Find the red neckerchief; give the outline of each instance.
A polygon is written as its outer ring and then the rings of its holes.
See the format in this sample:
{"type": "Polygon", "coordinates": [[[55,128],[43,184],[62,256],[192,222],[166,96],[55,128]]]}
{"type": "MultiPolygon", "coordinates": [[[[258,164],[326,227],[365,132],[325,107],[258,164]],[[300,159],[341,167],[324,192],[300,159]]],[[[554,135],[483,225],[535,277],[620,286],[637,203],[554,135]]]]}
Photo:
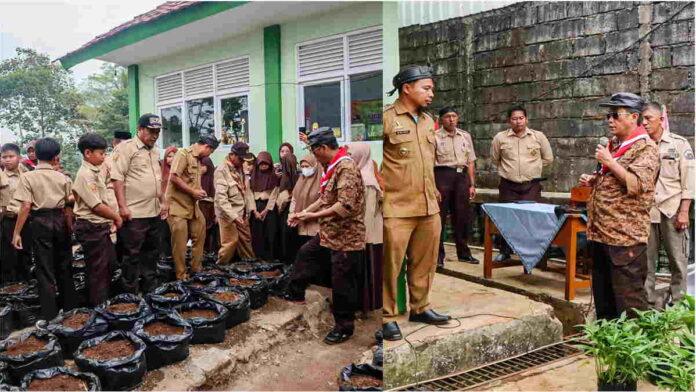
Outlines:
{"type": "Polygon", "coordinates": [[[336,166],[340,161],[347,159],[353,159],[349,155],[347,151],[347,147],[341,147],[330,163],[323,175],[320,182],[320,193],[323,194],[327,185],[333,174],[336,166]]]}
{"type": "MultiPolygon", "coordinates": [[[[616,152],[612,154],[612,158],[617,161],[631,148],[633,144],[639,140],[644,139],[648,139],[649,136],[642,125],[635,128],[628,137],[625,141],[623,141],[616,152]]],[[[608,147],[609,151],[612,151],[613,145],[618,142],[618,138],[614,137],[609,141],[608,147]]],[[[606,165],[602,165],[602,166],[598,174],[602,175],[607,173],[609,169],[606,165]]]]}

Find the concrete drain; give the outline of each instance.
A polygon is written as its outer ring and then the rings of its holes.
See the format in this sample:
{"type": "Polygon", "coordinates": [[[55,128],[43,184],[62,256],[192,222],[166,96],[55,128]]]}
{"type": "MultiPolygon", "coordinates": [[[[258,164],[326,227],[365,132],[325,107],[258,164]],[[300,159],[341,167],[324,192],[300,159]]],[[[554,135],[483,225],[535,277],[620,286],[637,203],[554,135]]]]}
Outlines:
{"type": "Polygon", "coordinates": [[[582,354],[582,350],[564,342],[560,342],[537,349],[530,352],[451,375],[435,379],[407,385],[392,390],[397,391],[454,391],[469,390],[499,379],[505,378],[528,370],[536,368],[567,358],[582,354]]]}

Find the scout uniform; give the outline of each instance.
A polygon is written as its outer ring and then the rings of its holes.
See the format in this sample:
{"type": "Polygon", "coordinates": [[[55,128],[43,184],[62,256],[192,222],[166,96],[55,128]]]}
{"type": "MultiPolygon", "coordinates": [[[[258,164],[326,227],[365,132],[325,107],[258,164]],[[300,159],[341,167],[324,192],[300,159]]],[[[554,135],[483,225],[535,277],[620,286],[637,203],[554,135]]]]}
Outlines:
{"type": "MultiPolygon", "coordinates": [[[[166,198],[170,207],[169,216],[167,220],[171,230],[172,253],[175,263],[176,276],[177,280],[183,280],[187,278],[185,257],[187,248],[187,243],[190,237],[192,242],[191,265],[192,272],[200,272],[205,242],[206,221],[194,197],[176,187],[173,182],[167,188],[166,198]]],[[[177,175],[191,188],[195,190],[201,190],[201,170],[200,159],[192,146],[177,151],[171,166],[170,176],[177,175]]]]}
{"type": "Polygon", "coordinates": [[[150,148],[138,138],[121,142],[112,153],[113,165],[111,172],[111,181],[123,181],[125,186],[125,203],[131,213],[132,219],[124,221],[122,228],[118,232],[118,238],[123,253],[122,258],[122,289],[129,293],[136,293],[140,290],[147,292],[157,287],[156,265],[160,238],[159,232],[161,181],[161,169],[159,163],[159,150],[155,147],[150,148]],[[139,281],[142,277],[142,287],[139,281]]]}
{"type": "Polygon", "coordinates": [[[71,233],[69,232],[64,210],[71,194],[71,184],[69,178],[53,169],[52,165],[40,161],[35,170],[21,175],[13,198],[20,202],[31,202],[31,224],[32,240],[36,266],[34,273],[38,282],[39,299],[41,307],[41,315],[44,320],[51,320],[57,315],[59,309],[67,311],[77,306],[77,298],[72,273],[71,233]]]}
{"type": "Polygon", "coordinates": [[[382,169],[384,181],[384,201],[383,205],[384,227],[384,250],[383,323],[392,322],[399,315],[396,302],[397,288],[397,280],[406,255],[410,261],[407,270],[407,279],[411,314],[420,314],[430,309],[428,298],[435,272],[441,228],[440,211],[436,196],[436,188],[434,176],[435,146],[434,121],[429,114],[422,112],[417,118],[411,115],[405,106],[397,99],[393,105],[387,107],[383,114],[384,136],[382,169]]]}
{"type": "Polygon", "coordinates": [[[655,294],[655,270],[660,243],[664,245],[669,261],[669,266],[671,274],[671,285],[670,290],[673,303],[679,301],[682,297],[687,288],[687,262],[689,247],[689,230],[678,231],[673,224],[682,200],[686,199],[693,200],[694,196],[694,153],[688,141],[683,137],[665,130],[659,142],[660,168],[655,190],[655,200],[650,212],[651,227],[647,253],[648,260],[647,275],[645,286],[649,303],[654,305],[656,301],[655,294]]]}
{"type": "Polygon", "coordinates": [[[0,282],[4,283],[30,280],[30,269],[32,262],[31,252],[32,246],[31,225],[28,219],[24,226],[21,234],[23,246],[21,250],[15,249],[12,243],[12,239],[18,213],[20,208],[20,203],[14,197],[19,181],[21,175],[30,171],[25,166],[20,163],[15,171],[4,170],[0,172],[0,181],[2,188],[0,191],[0,208],[2,211],[2,217],[0,231],[0,267],[1,275],[0,282]]]}
{"type": "Polygon", "coordinates": [[[101,172],[101,167],[93,165],[85,160],[78,172],[72,191],[75,196],[75,205],[74,212],[76,216],[75,233],[78,241],[82,246],[85,255],[88,293],[88,299],[91,306],[95,306],[108,299],[111,280],[111,263],[115,256],[115,249],[111,240],[110,231],[113,221],[95,214],[92,209],[101,204],[111,207],[109,203],[111,192],[107,187],[107,183],[101,172]]]}
{"type": "MultiPolygon", "coordinates": [[[[468,167],[475,164],[476,158],[472,138],[468,132],[458,129],[453,134],[442,128],[435,132],[436,144],[435,179],[437,188],[441,195],[440,213],[443,232],[448,211],[451,215],[451,220],[457,252],[458,259],[469,261],[473,258],[470,250],[467,244],[468,230],[471,218],[469,200],[471,181],[469,174],[468,167]]],[[[438,263],[442,264],[445,258],[444,242],[440,239],[438,263]]]]}
{"type": "Polygon", "coordinates": [[[220,229],[220,239],[221,245],[218,256],[218,264],[227,264],[238,250],[241,259],[253,259],[254,255],[251,244],[251,236],[246,213],[246,199],[245,195],[247,191],[244,176],[225,161],[217,167],[214,174],[215,190],[215,215],[217,216],[220,229]],[[235,221],[240,218],[245,220],[243,225],[235,221]]]}

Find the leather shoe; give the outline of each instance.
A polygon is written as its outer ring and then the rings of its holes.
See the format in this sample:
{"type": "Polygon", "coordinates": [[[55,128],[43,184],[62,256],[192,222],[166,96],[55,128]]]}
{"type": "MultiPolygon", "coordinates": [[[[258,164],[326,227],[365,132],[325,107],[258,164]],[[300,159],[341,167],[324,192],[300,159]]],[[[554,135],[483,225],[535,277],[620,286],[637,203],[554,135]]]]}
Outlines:
{"type": "Polygon", "coordinates": [[[466,256],[458,259],[461,262],[467,262],[473,264],[479,264],[480,262],[479,260],[472,256],[466,256]]]}
{"type": "Polygon", "coordinates": [[[512,257],[511,256],[510,254],[503,253],[499,253],[493,260],[494,263],[500,263],[508,260],[512,257]]]}
{"type": "Polygon", "coordinates": [[[344,342],[350,338],[353,334],[353,331],[339,331],[335,329],[332,330],[325,336],[324,341],[325,343],[330,345],[337,344],[344,342]]]}
{"type": "Polygon", "coordinates": [[[403,337],[399,327],[396,322],[392,321],[384,324],[382,324],[382,334],[384,339],[391,341],[395,341],[403,339],[403,337]]]}
{"type": "Polygon", "coordinates": [[[409,321],[414,322],[420,322],[428,324],[437,325],[446,324],[450,319],[451,321],[451,316],[438,314],[438,313],[431,309],[419,314],[410,314],[409,321]]]}

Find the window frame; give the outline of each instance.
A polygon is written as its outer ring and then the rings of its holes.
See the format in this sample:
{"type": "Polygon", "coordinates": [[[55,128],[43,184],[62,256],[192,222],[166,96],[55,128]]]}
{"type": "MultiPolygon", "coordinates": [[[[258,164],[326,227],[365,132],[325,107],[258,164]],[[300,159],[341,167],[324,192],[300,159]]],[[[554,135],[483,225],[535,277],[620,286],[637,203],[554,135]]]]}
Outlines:
{"type": "MultiPolygon", "coordinates": [[[[215,121],[216,136],[220,140],[222,140],[221,133],[222,135],[222,118],[221,101],[229,98],[246,97],[247,101],[248,118],[247,127],[248,139],[249,139],[247,144],[251,144],[252,137],[250,125],[252,122],[251,118],[250,103],[250,95],[247,89],[247,91],[220,94],[215,97],[214,103],[215,117],[214,121],[215,121]]],[[[221,144],[221,146],[226,146],[226,150],[232,145],[227,145],[221,144]]]]}

